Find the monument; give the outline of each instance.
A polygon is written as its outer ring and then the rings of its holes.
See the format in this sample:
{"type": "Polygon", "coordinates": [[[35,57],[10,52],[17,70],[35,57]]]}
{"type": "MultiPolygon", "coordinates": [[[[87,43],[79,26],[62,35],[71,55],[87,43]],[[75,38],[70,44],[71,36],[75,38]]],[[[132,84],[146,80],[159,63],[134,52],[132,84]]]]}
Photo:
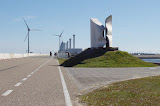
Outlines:
{"type": "Polygon", "coordinates": [[[103,35],[105,28],[102,24],[102,23],[99,22],[98,19],[94,18],[91,18],[90,22],[91,30],[91,48],[103,47],[106,43],[106,41],[104,37],[104,33],[103,35]]]}
{"type": "Polygon", "coordinates": [[[118,48],[113,48],[112,45],[112,15],[110,15],[110,16],[106,18],[105,23],[105,28],[103,25],[100,21],[97,21],[99,20],[95,18],[91,18],[90,21],[90,27],[91,29],[90,28],[91,33],[90,31],[91,35],[91,48],[105,47],[103,46],[106,45],[106,48],[110,50],[118,50],[118,48]]]}
{"type": "Polygon", "coordinates": [[[105,23],[106,37],[106,47],[112,47],[112,16],[110,15],[107,19],[106,17],[105,23]]]}

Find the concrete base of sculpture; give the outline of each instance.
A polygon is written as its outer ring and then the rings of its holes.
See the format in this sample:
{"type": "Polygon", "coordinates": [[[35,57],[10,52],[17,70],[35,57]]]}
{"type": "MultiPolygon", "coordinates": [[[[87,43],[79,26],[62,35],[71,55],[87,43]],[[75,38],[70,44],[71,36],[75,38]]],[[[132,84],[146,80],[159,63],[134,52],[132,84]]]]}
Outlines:
{"type": "Polygon", "coordinates": [[[118,47],[106,47],[108,48],[103,47],[99,47],[97,48],[90,48],[92,49],[96,49],[108,51],[115,51],[119,50],[118,47]]]}
{"type": "Polygon", "coordinates": [[[118,47],[110,47],[106,48],[103,48],[109,51],[117,51],[118,49],[118,47]]]}

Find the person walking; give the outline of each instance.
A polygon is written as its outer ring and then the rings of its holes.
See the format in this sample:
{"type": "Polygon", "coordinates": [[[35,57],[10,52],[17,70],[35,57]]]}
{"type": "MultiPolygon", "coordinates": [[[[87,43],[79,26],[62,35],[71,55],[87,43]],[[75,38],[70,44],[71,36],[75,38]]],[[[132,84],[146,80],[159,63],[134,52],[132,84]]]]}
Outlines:
{"type": "Polygon", "coordinates": [[[50,57],[52,57],[52,52],[50,50],[50,57]]]}

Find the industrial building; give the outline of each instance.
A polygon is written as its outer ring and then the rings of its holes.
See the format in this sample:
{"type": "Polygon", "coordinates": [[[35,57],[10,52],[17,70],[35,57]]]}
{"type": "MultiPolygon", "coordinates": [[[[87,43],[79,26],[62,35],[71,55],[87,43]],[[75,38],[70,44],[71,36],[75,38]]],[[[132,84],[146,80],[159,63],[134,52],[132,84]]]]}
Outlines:
{"type": "Polygon", "coordinates": [[[62,42],[60,46],[60,48],[58,52],[58,57],[61,58],[69,58],[78,54],[82,52],[82,48],[75,48],[75,35],[73,35],[73,49],[71,45],[71,40],[70,38],[68,43],[68,40],[66,43],[62,42]]]}

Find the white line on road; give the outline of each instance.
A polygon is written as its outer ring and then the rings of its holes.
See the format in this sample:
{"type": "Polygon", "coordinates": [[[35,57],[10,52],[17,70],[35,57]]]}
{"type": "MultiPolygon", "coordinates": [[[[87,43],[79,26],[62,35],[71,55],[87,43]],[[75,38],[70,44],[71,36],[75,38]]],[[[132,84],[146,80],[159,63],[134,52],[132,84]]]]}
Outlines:
{"type": "Polygon", "coordinates": [[[13,90],[9,90],[7,91],[3,94],[0,96],[6,96],[10,94],[13,90]]]}
{"type": "Polygon", "coordinates": [[[149,68],[153,70],[157,68],[149,68]]]}
{"type": "MultiPolygon", "coordinates": [[[[31,73],[31,74],[35,74],[33,73],[39,70],[39,69],[49,62],[52,58],[50,59],[39,67],[35,70],[33,70],[35,71],[31,73]]],[[[9,90],[7,91],[3,94],[0,96],[6,96],[10,94],[13,90],[9,90]]],[[[20,82],[14,85],[15,86],[19,86],[23,83],[20,82]]],[[[24,81],[28,79],[26,78],[21,79],[24,81]]],[[[27,77],[30,77],[31,76],[30,73],[27,77]]]]}
{"type": "Polygon", "coordinates": [[[38,68],[37,70],[38,70],[50,61],[52,58],[50,59],[45,63],[38,68]]]}
{"type": "Polygon", "coordinates": [[[30,73],[33,74],[34,74],[34,72],[30,73]]]}
{"type": "MultiPolygon", "coordinates": [[[[32,75],[31,74],[35,74],[33,73],[36,72],[37,71],[43,66],[49,62],[52,58],[50,59],[46,62],[40,66],[35,70],[34,71],[34,72],[30,72],[32,73],[28,75],[27,76],[28,78],[32,75]]],[[[28,79],[27,78],[23,78],[22,80],[24,81],[28,79]]]]}
{"type": "Polygon", "coordinates": [[[53,58],[50,59],[46,62],[40,66],[35,70],[30,74],[33,74],[46,64],[53,58]]]}
{"type": "Polygon", "coordinates": [[[24,81],[28,79],[26,78],[21,79],[24,81]]]}
{"type": "Polygon", "coordinates": [[[23,83],[20,82],[15,85],[13,86],[17,86],[17,87],[21,85],[23,83]]]}
{"type": "Polygon", "coordinates": [[[39,70],[37,69],[35,70],[33,71],[35,72],[39,70]]]}
{"type": "Polygon", "coordinates": [[[27,77],[30,77],[32,75],[27,75],[27,77]]]}
{"type": "MultiPolygon", "coordinates": [[[[59,71],[62,84],[64,94],[66,106],[72,106],[72,104],[68,90],[66,84],[61,70],[59,66],[58,67],[59,71]]],[[[57,60],[58,65],[59,65],[59,61],[57,60]]]]}

